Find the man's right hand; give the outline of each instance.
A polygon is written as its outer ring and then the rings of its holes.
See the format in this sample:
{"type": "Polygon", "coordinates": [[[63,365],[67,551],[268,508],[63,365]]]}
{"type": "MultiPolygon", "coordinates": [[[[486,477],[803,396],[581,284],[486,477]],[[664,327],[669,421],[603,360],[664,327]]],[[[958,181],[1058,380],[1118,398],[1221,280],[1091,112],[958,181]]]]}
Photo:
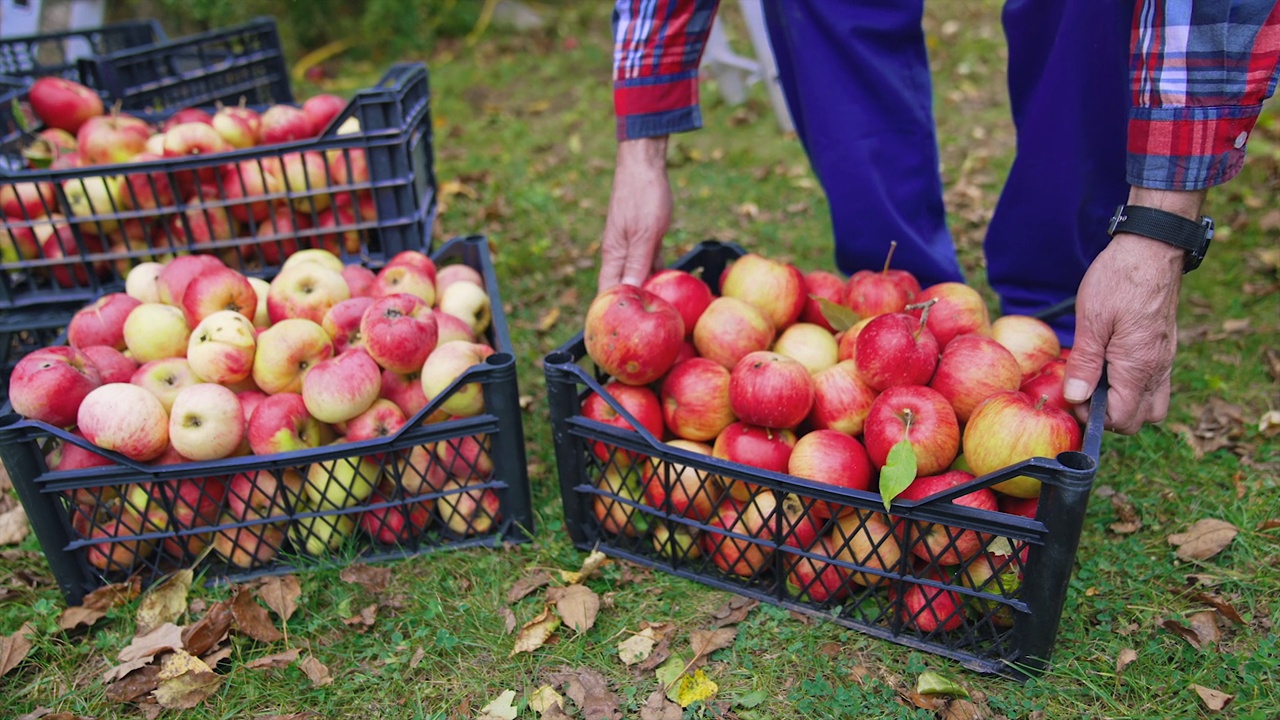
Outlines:
{"type": "Polygon", "coordinates": [[[639,286],[653,272],[663,267],[661,252],[663,238],[670,224],[673,202],[666,170],[667,137],[660,137],[621,141],[618,146],[612,192],[602,241],[598,293],[620,283],[639,286]]]}

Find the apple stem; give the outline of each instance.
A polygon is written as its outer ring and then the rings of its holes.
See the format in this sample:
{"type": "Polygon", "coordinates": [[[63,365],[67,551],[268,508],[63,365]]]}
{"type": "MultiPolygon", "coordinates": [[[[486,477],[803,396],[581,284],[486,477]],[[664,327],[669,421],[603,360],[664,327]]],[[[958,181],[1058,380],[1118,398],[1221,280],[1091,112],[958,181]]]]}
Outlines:
{"type": "Polygon", "coordinates": [[[1037,399],[1034,408],[1041,411],[1048,400],[1048,395],[1041,393],[1037,399]]]}
{"type": "Polygon", "coordinates": [[[914,418],[913,412],[910,408],[906,408],[903,410],[904,432],[904,438],[908,438],[914,418]]]}
{"type": "Polygon", "coordinates": [[[896,241],[891,241],[889,250],[882,270],[882,274],[885,274],[890,267],[891,260],[896,249],[897,243],[896,241]]]}
{"type": "Polygon", "coordinates": [[[116,100],[112,107],[111,113],[112,117],[118,117],[122,109],[122,100],[116,100]]]}
{"type": "Polygon", "coordinates": [[[926,301],[905,306],[905,310],[921,310],[920,322],[913,336],[918,338],[920,333],[926,326],[927,317],[931,308],[938,300],[938,298],[932,298],[926,301]]]}

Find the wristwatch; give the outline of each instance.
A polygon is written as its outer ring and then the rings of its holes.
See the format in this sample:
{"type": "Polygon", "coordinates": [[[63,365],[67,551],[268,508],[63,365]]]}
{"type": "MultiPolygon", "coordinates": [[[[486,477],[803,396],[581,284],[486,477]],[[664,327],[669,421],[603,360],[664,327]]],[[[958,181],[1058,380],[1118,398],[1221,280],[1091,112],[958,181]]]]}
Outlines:
{"type": "Polygon", "coordinates": [[[1211,217],[1202,216],[1198,222],[1170,212],[1148,207],[1121,204],[1117,209],[1109,224],[1108,234],[1113,237],[1118,233],[1131,233],[1173,245],[1187,251],[1183,272],[1187,273],[1197,268],[1203,260],[1214,235],[1214,223],[1211,217]]]}

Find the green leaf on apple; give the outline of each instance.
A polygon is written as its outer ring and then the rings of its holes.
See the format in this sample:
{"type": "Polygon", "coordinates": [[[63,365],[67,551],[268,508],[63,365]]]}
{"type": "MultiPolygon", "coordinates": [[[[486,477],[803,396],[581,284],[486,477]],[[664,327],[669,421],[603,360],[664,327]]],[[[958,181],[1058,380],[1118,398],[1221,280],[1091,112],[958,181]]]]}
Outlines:
{"type": "Polygon", "coordinates": [[[851,328],[859,321],[859,317],[853,310],[824,298],[810,295],[810,297],[817,301],[821,313],[836,332],[844,332],[851,328]]]}
{"type": "Polygon", "coordinates": [[[917,475],[917,459],[913,448],[908,439],[904,438],[898,442],[890,449],[884,466],[880,472],[879,486],[885,507],[888,512],[893,499],[911,485],[917,475]]]}
{"type": "Polygon", "coordinates": [[[23,108],[16,97],[12,100],[11,107],[11,114],[20,131],[25,134],[32,133],[32,128],[28,118],[22,109],[23,108]]]}

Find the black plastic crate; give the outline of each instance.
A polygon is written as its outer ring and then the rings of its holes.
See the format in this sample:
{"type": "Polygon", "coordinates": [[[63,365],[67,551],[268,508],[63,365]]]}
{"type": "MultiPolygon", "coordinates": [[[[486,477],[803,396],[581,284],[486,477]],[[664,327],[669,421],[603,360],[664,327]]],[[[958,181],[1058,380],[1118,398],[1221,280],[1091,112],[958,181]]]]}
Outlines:
{"type": "Polygon", "coordinates": [[[0,38],[0,74],[21,77],[34,77],[56,75],[83,83],[78,66],[79,59],[129,50],[167,41],[165,33],[157,19],[120,22],[93,28],[70,30],[26,36],[0,38]]]}
{"type": "Polygon", "coordinates": [[[356,561],[376,561],[444,549],[528,541],[534,529],[514,355],[487,241],[481,236],[448,241],[433,257],[440,267],[461,262],[481,272],[492,304],[492,319],[485,339],[496,352],[468,370],[400,430],[388,437],[270,455],[255,455],[169,465],[136,462],[93,446],[77,435],[9,412],[0,421],[0,454],[63,593],[71,605],[102,584],[137,575],[147,584],[175,568],[191,566],[210,543],[216,548],[198,566],[207,579],[239,579],[356,561]],[[483,389],[483,411],[464,417],[442,417],[441,408],[473,382],[483,389]],[[103,466],[51,472],[48,456],[70,447],[103,466]],[[237,518],[227,513],[252,495],[244,488],[257,488],[257,513],[237,518]],[[343,473],[383,489],[368,495],[358,481],[339,479],[343,473]],[[327,539],[335,527],[343,536],[331,546],[327,539]],[[399,534],[406,522],[413,531],[399,534]]]}
{"type": "MultiPolygon", "coordinates": [[[[403,250],[429,250],[436,201],[428,72],[421,62],[393,65],[376,86],[358,91],[331,125],[315,138],[200,156],[58,170],[28,170],[0,176],[0,187],[42,187],[32,210],[15,217],[0,215],[0,236],[35,235],[62,226],[58,241],[30,244],[15,261],[0,261],[0,329],[24,326],[27,310],[55,305],[74,308],[103,294],[120,289],[130,266],[182,252],[218,253],[228,265],[257,276],[272,276],[286,256],[298,248],[326,247],[344,258],[379,262],[403,250]],[[278,169],[297,159],[306,170],[292,181],[281,181],[261,194],[253,194],[252,182],[265,186],[284,174],[278,169]],[[340,135],[340,127],[354,117],[360,129],[340,135]],[[52,222],[54,215],[73,221],[52,222]]],[[[21,143],[16,139],[0,149],[6,159],[21,165],[21,143]]]]}
{"type": "MultiPolygon", "coordinates": [[[[923,500],[895,499],[890,515],[877,492],[848,490],[723,460],[666,444],[647,430],[622,429],[590,419],[582,413],[583,401],[594,392],[636,429],[644,426],[605,388],[609,378],[588,358],[581,333],[543,359],[562,497],[570,537],[581,550],[595,549],[705,584],[834,621],[876,637],[957,660],[970,669],[1019,677],[1046,668],[1059,624],[1089,496],[1097,468],[1105,411],[1105,390],[1094,395],[1081,451],[1024,461],[923,500]],[[1021,474],[1042,480],[1036,518],[955,505],[950,500],[1021,474]],[[954,565],[957,544],[978,538],[1006,538],[1009,552],[998,563],[981,555],[954,565]],[[701,498],[718,510],[732,506],[746,519],[711,523],[707,504],[697,512],[684,506],[701,498]],[[930,522],[945,531],[932,550],[921,532],[894,532],[894,528],[925,529],[930,522]],[[723,490],[730,482],[750,490],[733,502],[723,490]]],[[[698,274],[718,293],[721,274],[744,251],[736,245],[705,241],[673,266],[698,274]]]]}

